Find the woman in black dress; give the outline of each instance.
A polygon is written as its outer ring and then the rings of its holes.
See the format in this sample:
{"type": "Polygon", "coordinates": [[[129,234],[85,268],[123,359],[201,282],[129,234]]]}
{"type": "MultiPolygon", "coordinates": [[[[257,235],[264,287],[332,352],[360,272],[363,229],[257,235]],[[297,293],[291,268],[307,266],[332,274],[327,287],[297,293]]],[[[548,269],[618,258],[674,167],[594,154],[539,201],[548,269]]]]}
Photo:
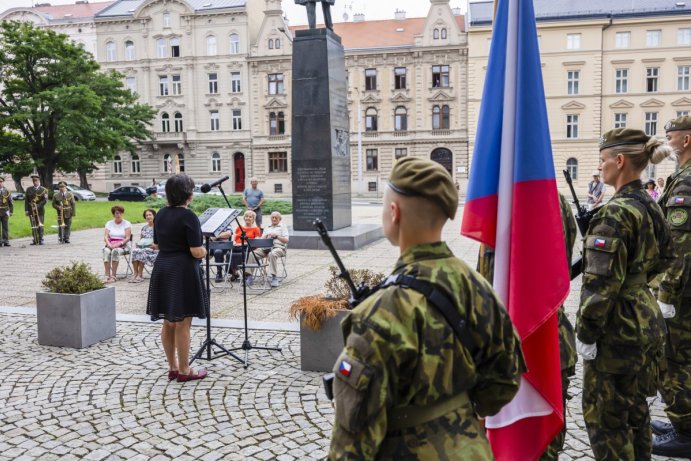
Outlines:
{"type": "Polygon", "coordinates": [[[147,312],[153,321],[163,319],[161,334],[161,340],[169,366],[168,379],[182,382],[204,378],[207,373],[205,369],[191,370],[189,365],[191,317],[206,318],[208,299],[203,283],[199,261],[206,256],[206,250],[203,246],[201,227],[198,217],[187,207],[193,198],[194,181],[186,175],[180,174],[169,178],[165,186],[168,205],[157,213],[154,223],[154,242],[159,246],[159,253],[152,272],[149,290],[147,312]]]}

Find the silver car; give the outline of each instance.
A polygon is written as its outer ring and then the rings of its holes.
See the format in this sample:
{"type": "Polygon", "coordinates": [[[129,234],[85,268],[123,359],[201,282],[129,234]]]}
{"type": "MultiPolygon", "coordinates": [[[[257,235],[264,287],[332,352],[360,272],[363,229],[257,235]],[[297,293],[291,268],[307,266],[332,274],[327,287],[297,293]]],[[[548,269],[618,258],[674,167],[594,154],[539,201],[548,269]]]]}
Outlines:
{"type": "MultiPolygon", "coordinates": [[[[87,189],[82,188],[74,184],[67,184],[66,187],[67,190],[73,193],[75,200],[93,201],[96,200],[96,195],[92,192],[87,189]]],[[[58,185],[54,183],[53,187],[53,191],[58,191],[58,185]]]]}

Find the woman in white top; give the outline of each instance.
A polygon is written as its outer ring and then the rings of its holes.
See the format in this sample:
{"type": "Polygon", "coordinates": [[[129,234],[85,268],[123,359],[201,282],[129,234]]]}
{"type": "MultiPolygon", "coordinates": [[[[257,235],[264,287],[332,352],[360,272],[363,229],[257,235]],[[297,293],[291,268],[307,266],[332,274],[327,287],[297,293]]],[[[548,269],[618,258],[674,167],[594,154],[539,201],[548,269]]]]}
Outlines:
{"type": "Polygon", "coordinates": [[[112,283],[116,281],[116,274],[119,262],[120,256],[129,250],[132,236],[131,231],[131,223],[123,219],[124,209],[121,205],[116,205],[111,208],[111,212],[114,218],[106,223],[104,231],[104,238],[105,246],[103,249],[103,258],[105,273],[105,283],[112,283]]]}

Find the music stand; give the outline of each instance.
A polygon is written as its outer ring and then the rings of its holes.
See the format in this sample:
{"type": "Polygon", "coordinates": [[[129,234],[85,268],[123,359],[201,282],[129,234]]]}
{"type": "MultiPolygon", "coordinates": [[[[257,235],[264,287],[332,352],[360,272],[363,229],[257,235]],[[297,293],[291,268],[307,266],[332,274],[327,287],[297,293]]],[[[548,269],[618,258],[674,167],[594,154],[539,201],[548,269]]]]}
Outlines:
{"type": "MultiPolygon", "coordinates": [[[[246,260],[252,250],[250,242],[246,235],[245,229],[240,223],[238,219],[239,212],[234,218],[236,223],[241,231],[242,253],[241,264],[243,275],[242,279],[243,293],[244,330],[244,340],[241,346],[236,348],[230,349],[229,354],[234,351],[243,350],[245,353],[244,361],[239,359],[244,364],[244,368],[248,368],[248,355],[250,350],[255,349],[283,352],[281,348],[264,346],[253,346],[249,339],[248,328],[247,289],[247,284],[245,275],[246,264],[246,260]]],[[[230,203],[220,183],[218,187],[229,208],[230,203]]],[[[238,359],[237,355],[231,354],[234,358],[238,359]]],[[[207,272],[207,284],[208,282],[208,270],[207,272]]]]}
{"type": "Polygon", "coordinates": [[[205,245],[207,253],[206,264],[206,289],[207,293],[206,316],[206,338],[199,349],[192,357],[189,363],[190,365],[197,359],[206,360],[211,361],[213,359],[228,355],[237,360],[243,362],[241,358],[217,342],[211,335],[211,302],[210,279],[210,237],[218,235],[225,230],[230,222],[240,214],[239,210],[228,208],[209,208],[199,217],[202,228],[202,233],[205,238],[205,245]],[[220,348],[220,352],[215,352],[212,356],[212,347],[220,348]],[[201,356],[206,350],[206,357],[201,356]]]}

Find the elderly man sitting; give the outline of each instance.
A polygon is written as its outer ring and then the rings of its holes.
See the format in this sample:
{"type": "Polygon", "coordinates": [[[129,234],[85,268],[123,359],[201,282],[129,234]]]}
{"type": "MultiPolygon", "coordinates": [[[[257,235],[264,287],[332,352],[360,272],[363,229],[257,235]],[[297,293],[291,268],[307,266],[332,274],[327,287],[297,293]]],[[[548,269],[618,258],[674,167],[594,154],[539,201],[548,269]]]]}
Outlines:
{"type": "MultiPolygon", "coordinates": [[[[254,255],[250,255],[250,259],[254,256],[261,258],[268,257],[269,263],[269,273],[271,277],[271,287],[279,287],[279,280],[277,275],[278,271],[278,259],[286,255],[286,250],[289,239],[289,235],[287,227],[282,222],[282,217],[279,212],[275,211],[270,215],[271,225],[263,229],[262,238],[269,239],[273,239],[273,245],[271,249],[267,249],[261,248],[253,251],[254,255]]],[[[252,284],[252,278],[248,278],[248,284],[252,284]]]]}

